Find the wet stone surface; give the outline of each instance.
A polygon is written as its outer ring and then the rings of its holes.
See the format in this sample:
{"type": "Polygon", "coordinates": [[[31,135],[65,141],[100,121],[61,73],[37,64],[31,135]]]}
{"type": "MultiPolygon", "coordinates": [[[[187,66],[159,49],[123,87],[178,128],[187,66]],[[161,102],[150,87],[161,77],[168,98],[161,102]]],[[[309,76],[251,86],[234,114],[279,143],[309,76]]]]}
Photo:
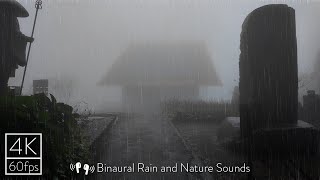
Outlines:
{"type": "Polygon", "coordinates": [[[236,179],[247,179],[247,173],[230,173],[216,172],[220,170],[217,166],[218,162],[222,164],[218,166],[220,167],[229,166],[227,167],[242,166],[247,162],[245,158],[227,151],[224,147],[219,144],[217,140],[217,136],[220,125],[219,123],[205,121],[201,122],[189,121],[191,122],[180,122],[175,121],[173,123],[178,130],[181,135],[186,141],[190,146],[192,150],[202,161],[204,166],[209,165],[215,168],[216,171],[210,175],[215,179],[223,180],[236,179]]]}
{"type": "Polygon", "coordinates": [[[92,144],[103,132],[112,121],[114,117],[110,116],[111,117],[89,117],[84,120],[83,120],[80,122],[84,133],[86,138],[87,138],[89,144],[92,144]]]}
{"type": "Polygon", "coordinates": [[[194,175],[179,172],[175,173],[160,173],[160,166],[173,166],[177,163],[191,163],[192,157],[191,153],[186,148],[180,138],[167,120],[165,120],[159,116],[151,115],[140,115],[142,116],[120,117],[118,121],[114,124],[109,133],[100,144],[100,149],[104,149],[100,153],[96,155],[95,161],[96,163],[100,162],[108,166],[114,166],[119,167],[130,166],[134,163],[143,163],[147,166],[158,166],[158,172],[147,173],[137,172],[137,166],[134,173],[96,173],[95,179],[108,179],[112,180],[121,179],[134,179],[140,180],[149,179],[175,179],[173,180],[197,179],[194,175]]]}

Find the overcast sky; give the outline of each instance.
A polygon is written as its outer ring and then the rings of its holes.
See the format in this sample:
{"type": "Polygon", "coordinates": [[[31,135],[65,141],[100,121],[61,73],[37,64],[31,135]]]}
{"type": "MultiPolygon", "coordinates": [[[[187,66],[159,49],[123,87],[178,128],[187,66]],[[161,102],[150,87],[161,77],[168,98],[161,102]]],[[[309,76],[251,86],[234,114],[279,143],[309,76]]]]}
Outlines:
{"type": "MultiPolygon", "coordinates": [[[[106,102],[117,102],[121,93],[118,88],[97,87],[97,82],[104,76],[112,64],[125,48],[132,43],[168,41],[185,41],[193,40],[206,42],[216,69],[224,85],[220,88],[211,88],[202,91],[204,96],[230,99],[234,85],[238,84],[239,75],[238,66],[240,50],[239,49],[241,26],[246,16],[256,8],[265,4],[276,3],[285,3],[296,9],[299,73],[305,73],[311,70],[317,54],[320,49],[320,3],[315,1],[292,1],[224,0],[43,0],[43,9],[39,11],[39,15],[35,33],[35,41],[32,48],[26,81],[26,94],[31,89],[33,79],[52,78],[74,78],[77,83],[77,89],[75,93],[78,98],[87,101],[93,106],[97,106],[106,102]]],[[[28,18],[20,19],[21,27],[23,33],[30,36],[35,12],[34,0],[19,0],[31,14],[28,18]]],[[[10,81],[12,85],[21,81],[21,73],[17,73],[16,78],[10,81]]]]}

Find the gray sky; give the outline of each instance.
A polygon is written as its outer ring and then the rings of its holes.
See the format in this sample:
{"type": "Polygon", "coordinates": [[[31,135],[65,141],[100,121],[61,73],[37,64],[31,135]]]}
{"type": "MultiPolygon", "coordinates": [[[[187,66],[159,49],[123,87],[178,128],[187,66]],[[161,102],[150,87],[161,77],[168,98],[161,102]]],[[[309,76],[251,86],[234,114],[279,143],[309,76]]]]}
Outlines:
{"type": "MultiPolygon", "coordinates": [[[[276,3],[285,3],[296,9],[299,73],[309,72],[312,68],[316,55],[320,48],[320,3],[315,1],[302,1],[284,0],[280,1],[234,0],[43,0],[43,8],[40,12],[35,33],[35,41],[33,45],[28,72],[26,78],[26,93],[31,90],[32,79],[73,77],[77,82],[75,98],[87,101],[94,107],[105,102],[117,102],[121,93],[118,88],[98,87],[97,83],[106,73],[114,61],[129,44],[143,42],[200,40],[206,42],[210,51],[216,69],[219,74],[224,86],[220,88],[211,88],[202,90],[203,95],[212,98],[230,98],[234,86],[238,84],[238,65],[240,52],[239,48],[241,27],[243,21],[248,14],[256,8],[265,4],[276,3]]],[[[20,20],[22,32],[30,36],[35,11],[34,0],[20,0],[30,13],[30,17],[20,20]]],[[[10,80],[11,84],[20,83],[22,73],[18,72],[15,79],[10,80]]]]}

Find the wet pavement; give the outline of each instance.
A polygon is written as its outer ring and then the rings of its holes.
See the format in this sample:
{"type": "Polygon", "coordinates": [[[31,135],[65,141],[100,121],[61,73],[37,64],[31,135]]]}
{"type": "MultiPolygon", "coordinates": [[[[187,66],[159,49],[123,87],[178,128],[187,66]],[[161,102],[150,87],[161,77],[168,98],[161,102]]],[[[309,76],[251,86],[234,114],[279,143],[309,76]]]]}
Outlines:
{"type": "Polygon", "coordinates": [[[161,173],[159,169],[163,166],[173,166],[177,163],[191,163],[192,159],[192,153],[186,148],[181,139],[177,134],[175,130],[169,122],[169,121],[156,115],[146,114],[148,115],[130,116],[123,116],[118,119],[112,127],[109,133],[100,142],[99,152],[96,154],[95,161],[96,163],[100,162],[108,166],[114,166],[119,167],[130,166],[134,163],[143,163],[147,166],[154,166],[158,167],[158,172],[147,173],[137,172],[137,167],[135,167],[135,172],[119,173],[110,172],[104,173],[96,173],[95,179],[103,179],[116,180],[120,179],[141,180],[145,180],[149,179],[155,180],[159,179],[174,180],[196,179],[197,175],[183,172],[171,173],[161,173]]]}
{"type": "MultiPolygon", "coordinates": [[[[200,159],[204,166],[209,165],[214,167],[218,170],[216,166],[219,162],[224,166],[229,166],[227,167],[236,166],[241,166],[247,162],[245,158],[229,152],[219,144],[217,139],[217,135],[220,125],[220,124],[216,122],[200,121],[201,122],[193,121],[174,121],[173,123],[178,130],[182,137],[190,147],[193,153],[200,159]]],[[[225,180],[232,180],[247,179],[247,173],[223,173],[215,172],[210,174],[214,179],[225,180]]]]}
{"type": "MultiPolygon", "coordinates": [[[[160,173],[160,166],[173,166],[177,163],[205,166],[210,166],[215,167],[217,163],[221,163],[225,166],[240,166],[247,162],[246,158],[230,152],[221,146],[217,140],[217,132],[219,128],[219,124],[211,122],[173,122],[161,116],[148,114],[150,115],[120,116],[105,136],[100,139],[96,148],[95,163],[101,162],[104,167],[109,166],[123,167],[135,165],[135,172],[120,173],[110,172],[97,173],[97,168],[94,177],[88,179],[99,179],[118,180],[122,179],[135,180],[168,180],[219,179],[219,180],[248,179],[248,173],[220,173],[214,172],[209,174],[205,173],[198,174],[194,173],[179,172],[175,173],[160,173]],[[137,172],[137,163],[143,163],[149,167],[158,166],[158,172],[137,172]]],[[[276,179],[280,178],[285,179],[313,179],[318,176],[314,168],[305,166],[309,164],[317,165],[316,161],[311,163],[312,159],[303,162],[298,160],[291,163],[276,160],[260,161],[253,161],[252,176],[258,179],[276,179]]]]}

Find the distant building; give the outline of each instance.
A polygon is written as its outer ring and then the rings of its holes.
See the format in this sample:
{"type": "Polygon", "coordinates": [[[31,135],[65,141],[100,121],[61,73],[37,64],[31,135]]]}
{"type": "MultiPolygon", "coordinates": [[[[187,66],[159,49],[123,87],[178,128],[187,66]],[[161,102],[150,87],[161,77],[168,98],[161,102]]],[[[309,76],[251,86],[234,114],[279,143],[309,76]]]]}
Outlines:
{"type": "Polygon", "coordinates": [[[43,79],[41,80],[34,80],[33,83],[33,94],[39,94],[43,93],[47,95],[48,95],[48,79],[43,79]]]}
{"type": "Polygon", "coordinates": [[[101,82],[102,85],[113,85],[122,87],[122,102],[125,111],[150,111],[159,109],[161,100],[176,98],[175,99],[195,100],[199,98],[199,86],[218,86],[222,84],[215,70],[209,53],[205,45],[201,43],[182,43],[180,44],[154,44],[130,46],[115,62],[105,78],[101,82]]]}

